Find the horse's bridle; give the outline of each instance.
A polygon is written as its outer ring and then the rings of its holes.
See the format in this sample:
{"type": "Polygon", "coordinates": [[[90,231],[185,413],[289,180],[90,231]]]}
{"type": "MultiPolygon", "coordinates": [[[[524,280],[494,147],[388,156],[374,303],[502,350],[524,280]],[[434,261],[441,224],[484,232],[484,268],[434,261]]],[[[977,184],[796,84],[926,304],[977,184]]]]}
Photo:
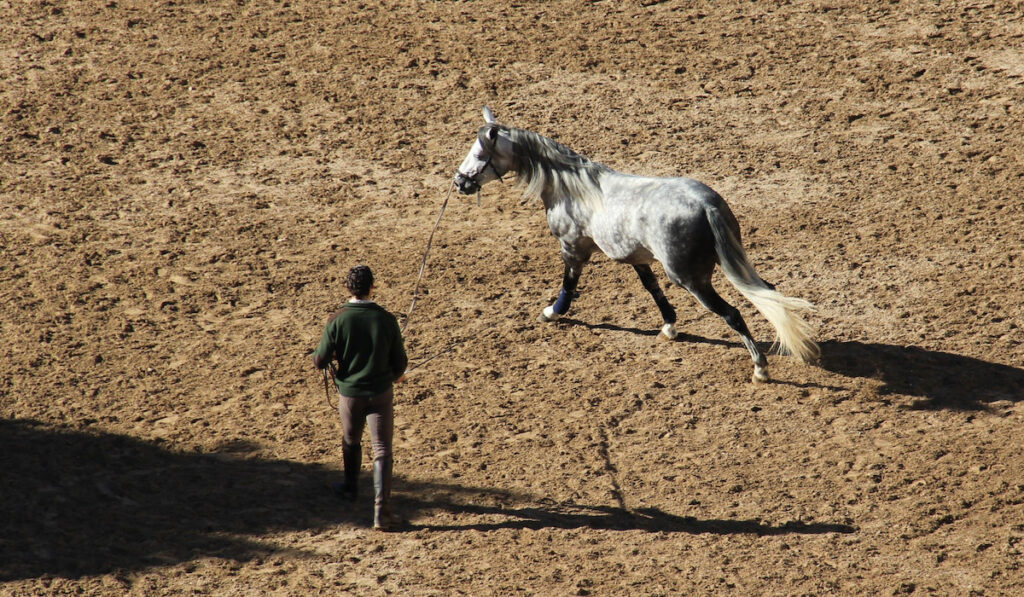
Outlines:
{"type": "MultiPolygon", "coordinates": [[[[479,191],[482,186],[478,179],[490,166],[499,181],[503,181],[503,175],[493,164],[495,141],[490,141],[491,146],[484,164],[475,175],[470,176],[458,171],[455,177],[455,184],[463,194],[468,194],[479,191]],[[472,183],[471,187],[465,183],[472,183]]],[[[486,143],[481,144],[486,146],[486,143]]]]}
{"type": "Polygon", "coordinates": [[[482,167],[475,175],[470,176],[458,171],[455,178],[455,182],[461,193],[468,194],[480,190],[481,184],[478,178],[490,167],[497,177],[500,182],[503,178],[503,174],[499,172],[493,164],[493,152],[489,152],[487,159],[482,167]],[[466,183],[471,183],[471,186],[466,183]]]}

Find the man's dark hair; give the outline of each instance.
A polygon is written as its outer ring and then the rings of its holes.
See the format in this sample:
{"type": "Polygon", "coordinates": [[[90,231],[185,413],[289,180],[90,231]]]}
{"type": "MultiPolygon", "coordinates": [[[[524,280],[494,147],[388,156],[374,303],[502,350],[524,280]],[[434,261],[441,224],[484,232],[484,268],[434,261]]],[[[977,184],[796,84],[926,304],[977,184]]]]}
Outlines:
{"type": "Polygon", "coordinates": [[[346,279],[346,285],[349,291],[356,297],[364,297],[368,295],[374,282],[373,274],[369,267],[365,265],[359,265],[352,268],[349,272],[346,279]]]}

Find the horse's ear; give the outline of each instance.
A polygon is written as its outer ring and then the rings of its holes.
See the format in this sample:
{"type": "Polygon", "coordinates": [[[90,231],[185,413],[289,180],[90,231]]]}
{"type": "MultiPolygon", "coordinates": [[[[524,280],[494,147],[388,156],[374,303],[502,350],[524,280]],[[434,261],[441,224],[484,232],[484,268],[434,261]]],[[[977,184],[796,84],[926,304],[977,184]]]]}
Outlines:
{"type": "Polygon", "coordinates": [[[498,136],[498,127],[492,124],[488,124],[481,127],[478,133],[478,140],[484,148],[490,150],[494,145],[498,136]]]}
{"type": "Polygon", "coordinates": [[[483,108],[483,117],[485,121],[490,124],[496,124],[497,121],[489,107],[485,105],[483,108]]]}

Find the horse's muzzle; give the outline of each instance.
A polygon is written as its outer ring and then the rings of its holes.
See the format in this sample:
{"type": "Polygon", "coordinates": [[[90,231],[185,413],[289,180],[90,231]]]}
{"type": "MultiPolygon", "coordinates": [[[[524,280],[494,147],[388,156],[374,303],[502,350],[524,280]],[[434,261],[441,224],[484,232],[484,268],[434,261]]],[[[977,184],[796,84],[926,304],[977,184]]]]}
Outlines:
{"type": "Polygon", "coordinates": [[[454,178],[454,184],[460,193],[466,195],[472,194],[480,190],[480,186],[475,179],[467,176],[460,172],[457,172],[454,178]]]}

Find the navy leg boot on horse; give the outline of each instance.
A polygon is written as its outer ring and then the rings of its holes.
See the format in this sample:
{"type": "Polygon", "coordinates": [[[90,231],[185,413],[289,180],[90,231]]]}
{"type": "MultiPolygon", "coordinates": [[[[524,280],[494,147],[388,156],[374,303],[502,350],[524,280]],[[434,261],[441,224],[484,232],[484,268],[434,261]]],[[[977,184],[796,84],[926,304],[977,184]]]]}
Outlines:
{"type": "Polygon", "coordinates": [[[568,312],[573,300],[580,296],[576,291],[583,264],[587,260],[568,253],[562,253],[564,268],[562,287],[555,303],[543,309],[542,313],[538,317],[539,322],[555,322],[568,312]]]}
{"type": "Polygon", "coordinates": [[[374,528],[380,530],[390,530],[399,524],[390,507],[390,499],[393,463],[392,458],[380,458],[373,461],[373,472],[375,493],[374,528]]]}
{"type": "Polygon", "coordinates": [[[556,301],[553,305],[546,307],[538,318],[538,321],[546,323],[556,321],[567,312],[574,298],[578,298],[579,294],[575,292],[568,292],[563,288],[560,292],[556,301]]]}

